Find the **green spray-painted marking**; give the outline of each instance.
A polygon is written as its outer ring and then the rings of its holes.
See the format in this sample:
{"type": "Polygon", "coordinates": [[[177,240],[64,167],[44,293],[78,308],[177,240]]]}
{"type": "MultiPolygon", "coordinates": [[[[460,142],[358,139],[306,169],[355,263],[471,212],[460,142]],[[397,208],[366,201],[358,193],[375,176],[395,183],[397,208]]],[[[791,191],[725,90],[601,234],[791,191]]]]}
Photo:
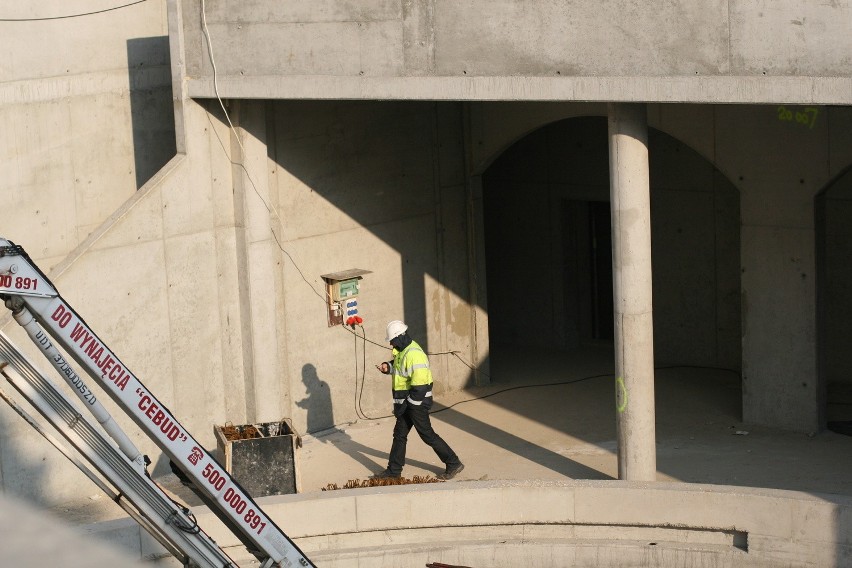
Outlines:
{"type": "Polygon", "coordinates": [[[814,128],[819,111],[819,107],[805,107],[802,109],[789,109],[782,105],[777,107],[778,121],[794,122],[810,129],[814,128]]]}
{"type": "Polygon", "coordinates": [[[616,377],[616,407],[618,412],[623,413],[627,407],[628,401],[628,394],[623,378],[619,376],[620,377],[616,377]],[[621,402],[618,402],[620,398],[621,402]]]}

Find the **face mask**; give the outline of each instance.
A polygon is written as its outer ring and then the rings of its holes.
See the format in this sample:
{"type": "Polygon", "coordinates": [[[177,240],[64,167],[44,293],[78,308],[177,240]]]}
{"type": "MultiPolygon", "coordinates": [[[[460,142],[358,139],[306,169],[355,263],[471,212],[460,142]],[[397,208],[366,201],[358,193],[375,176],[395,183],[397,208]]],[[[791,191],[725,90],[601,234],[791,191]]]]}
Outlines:
{"type": "Polygon", "coordinates": [[[393,347],[399,351],[401,351],[411,343],[411,339],[406,332],[392,339],[390,343],[393,347]]]}

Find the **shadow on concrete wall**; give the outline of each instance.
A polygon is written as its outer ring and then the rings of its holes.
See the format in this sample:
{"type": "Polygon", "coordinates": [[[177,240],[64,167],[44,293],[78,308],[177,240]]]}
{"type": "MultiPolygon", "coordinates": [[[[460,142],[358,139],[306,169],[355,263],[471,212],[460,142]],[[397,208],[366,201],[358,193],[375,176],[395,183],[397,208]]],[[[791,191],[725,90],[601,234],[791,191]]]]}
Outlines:
{"type": "Polygon", "coordinates": [[[319,378],[315,366],[311,364],[305,364],[302,368],[302,381],[306,389],[307,396],[295,402],[297,406],[306,410],[307,416],[307,433],[313,433],[328,429],[334,425],[331,395],[328,384],[319,378]]]}
{"type": "Polygon", "coordinates": [[[129,78],[131,124],[137,189],[141,187],[176,154],[175,123],[170,65],[169,36],[129,39],[126,46],[129,78]]]}
{"type": "MultiPolygon", "coordinates": [[[[433,148],[437,118],[435,104],[419,102],[331,101],[277,101],[272,107],[275,136],[273,159],[286,171],[399,253],[403,312],[390,319],[403,319],[410,326],[413,337],[428,350],[424,275],[428,275],[437,281],[449,286],[453,293],[463,299],[469,298],[469,289],[442,281],[436,244],[435,174],[439,158],[433,148]]],[[[457,171],[456,183],[463,184],[462,171],[457,171]]]]}

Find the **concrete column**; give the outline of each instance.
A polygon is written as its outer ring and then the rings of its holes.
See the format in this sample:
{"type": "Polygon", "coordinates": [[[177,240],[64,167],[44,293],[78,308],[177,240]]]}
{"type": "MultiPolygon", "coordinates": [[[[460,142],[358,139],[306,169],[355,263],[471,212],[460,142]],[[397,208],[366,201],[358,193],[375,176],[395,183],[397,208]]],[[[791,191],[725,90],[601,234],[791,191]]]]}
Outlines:
{"type": "Polygon", "coordinates": [[[243,197],[245,236],[245,271],[242,282],[247,288],[248,311],[251,328],[250,336],[252,360],[251,376],[247,377],[246,394],[248,400],[247,417],[250,423],[280,420],[289,405],[280,339],[283,323],[281,253],[273,232],[279,220],[276,212],[277,200],[270,188],[270,171],[266,107],[264,101],[240,101],[231,103],[231,115],[239,140],[233,138],[232,155],[238,157],[233,166],[235,188],[243,197]]]}
{"type": "Polygon", "coordinates": [[[618,479],[636,481],[655,481],[656,475],[655,420],[653,343],[650,202],[646,107],[640,104],[612,104],[608,107],[613,258],[615,376],[618,446],[618,479]]]}
{"type": "Polygon", "coordinates": [[[475,155],[485,137],[478,130],[481,125],[483,106],[464,102],[462,106],[462,120],[464,135],[464,161],[463,170],[466,180],[465,193],[467,212],[466,218],[470,317],[470,324],[472,340],[470,353],[472,366],[476,369],[474,376],[475,386],[491,385],[490,374],[490,340],[488,326],[487,287],[486,281],[483,182],[481,172],[475,155]]]}

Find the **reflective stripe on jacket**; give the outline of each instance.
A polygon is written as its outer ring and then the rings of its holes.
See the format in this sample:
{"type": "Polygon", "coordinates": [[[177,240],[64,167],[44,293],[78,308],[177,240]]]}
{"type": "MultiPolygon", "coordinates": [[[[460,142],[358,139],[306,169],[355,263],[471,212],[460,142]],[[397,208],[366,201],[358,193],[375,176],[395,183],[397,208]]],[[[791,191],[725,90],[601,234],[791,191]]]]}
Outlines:
{"type": "Polygon", "coordinates": [[[431,406],[432,398],[432,385],[433,381],[427,355],[416,342],[412,341],[406,348],[401,351],[393,350],[394,358],[392,364],[392,385],[394,404],[402,404],[406,402],[411,404],[431,406]]]}

